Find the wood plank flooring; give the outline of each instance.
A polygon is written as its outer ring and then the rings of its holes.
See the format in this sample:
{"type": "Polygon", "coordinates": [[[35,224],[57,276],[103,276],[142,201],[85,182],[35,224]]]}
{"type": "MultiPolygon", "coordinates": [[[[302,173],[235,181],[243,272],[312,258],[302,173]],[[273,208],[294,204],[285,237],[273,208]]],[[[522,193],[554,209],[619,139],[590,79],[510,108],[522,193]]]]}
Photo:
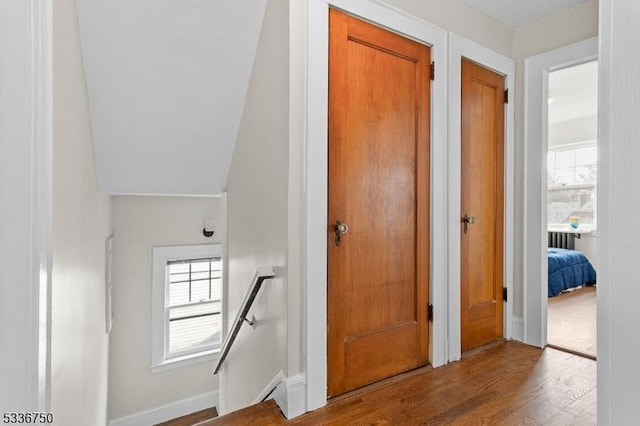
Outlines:
{"type": "Polygon", "coordinates": [[[201,423],[200,426],[257,424],[262,425],[461,425],[469,424],[478,425],[596,425],[596,364],[593,360],[549,348],[542,350],[515,342],[500,342],[466,356],[462,360],[437,369],[427,368],[408,373],[331,400],[327,406],[289,421],[284,418],[272,400],[231,414],[201,423]]]}
{"type": "Polygon", "coordinates": [[[192,426],[196,424],[200,423],[206,420],[212,419],[217,417],[217,411],[215,407],[206,409],[184,416],[168,421],[157,424],[154,426],[192,426]]]}
{"type": "Polygon", "coordinates": [[[596,343],[596,330],[597,326],[596,311],[596,286],[584,286],[573,291],[562,293],[548,299],[548,335],[547,339],[549,344],[561,348],[580,353],[593,358],[597,356],[596,343]]]}

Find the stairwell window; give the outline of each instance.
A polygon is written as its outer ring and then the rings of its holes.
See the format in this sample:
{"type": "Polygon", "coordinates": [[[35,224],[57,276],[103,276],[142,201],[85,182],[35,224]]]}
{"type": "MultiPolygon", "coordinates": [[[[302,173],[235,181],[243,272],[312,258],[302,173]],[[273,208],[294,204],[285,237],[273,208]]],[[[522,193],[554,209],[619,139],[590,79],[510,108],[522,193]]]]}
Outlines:
{"type": "Polygon", "coordinates": [[[157,372],[187,364],[215,358],[221,342],[222,262],[220,244],[208,245],[153,247],[152,338],[151,371],[157,372]]]}

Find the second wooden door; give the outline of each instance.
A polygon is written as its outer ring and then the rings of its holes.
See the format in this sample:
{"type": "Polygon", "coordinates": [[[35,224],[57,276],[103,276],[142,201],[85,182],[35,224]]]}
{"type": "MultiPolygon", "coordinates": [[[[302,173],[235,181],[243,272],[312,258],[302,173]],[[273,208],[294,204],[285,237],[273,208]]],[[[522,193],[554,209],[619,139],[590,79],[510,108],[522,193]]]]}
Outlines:
{"type": "Polygon", "coordinates": [[[461,330],[462,352],[503,337],[503,264],[504,180],[503,176],[505,80],[504,76],[463,58],[462,67],[462,148],[461,247],[461,330]]]}

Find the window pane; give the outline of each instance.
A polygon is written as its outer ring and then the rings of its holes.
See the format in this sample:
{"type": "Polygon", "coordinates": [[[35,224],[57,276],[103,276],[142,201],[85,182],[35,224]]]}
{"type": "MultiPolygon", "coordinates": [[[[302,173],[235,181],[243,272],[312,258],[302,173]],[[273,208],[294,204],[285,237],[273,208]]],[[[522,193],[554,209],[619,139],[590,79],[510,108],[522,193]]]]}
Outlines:
{"type": "Polygon", "coordinates": [[[192,267],[192,269],[191,267],[192,272],[204,271],[208,271],[210,268],[211,262],[207,260],[208,261],[199,261],[191,263],[192,267]]]}
{"type": "Polygon", "coordinates": [[[218,345],[220,344],[220,324],[219,303],[214,303],[190,307],[171,309],[170,312],[169,333],[169,354],[174,355],[177,353],[192,351],[204,347],[218,345]]]}
{"type": "Polygon", "coordinates": [[[194,260],[190,262],[182,260],[169,263],[169,279],[168,288],[169,300],[168,355],[173,356],[189,353],[220,343],[220,302],[209,302],[213,297],[216,301],[220,299],[221,272],[221,258],[216,258],[194,260]]]}
{"type": "Polygon", "coordinates": [[[200,280],[204,280],[204,279],[208,280],[209,278],[210,273],[207,269],[207,271],[201,272],[192,272],[191,279],[193,281],[200,280]]]}
{"type": "Polygon", "coordinates": [[[597,147],[593,147],[581,148],[576,150],[576,166],[582,166],[593,165],[597,164],[597,147]]]}
{"type": "Polygon", "coordinates": [[[568,185],[575,183],[575,168],[560,168],[556,169],[554,182],[556,186],[568,185]]]}
{"type": "Polygon", "coordinates": [[[556,166],[555,155],[555,151],[548,151],[548,162],[547,166],[549,170],[554,169],[556,166]]]}
{"type": "Polygon", "coordinates": [[[184,282],[189,280],[189,273],[181,273],[171,274],[170,272],[169,278],[169,282],[171,283],[180,282],[184,282]]]}
{"type": "Polygon", "coordinates": [[[189,282],[183,282],[181,283],[169,284],[169,306],[173,306],[182,304],[189,303],[189,282]]]}
{"type": "Polygon", "coordinates": [[[576,183],[583,184],[597,184],[597,165],[592,165],[588,166],[576,167],[576,183]]]}
{"type": "Polygon", "coordinates": [[[216,278],[218,279],[212,279],[211,284],[211,299],[214,300],[220,300],[221,298],[221,282],[222,282],[221,278],[216,278]]]}
{"type": "Polygon", "coordinates": [[[567,189],[556,189],[548,191],[548,222],[551,224],[569,224],[570,216],[578,216],[580,224],[595,224],[596,193],[595,189],[581,189],[569,188],[567,189]]]}
{"type": "Polygon", "coordinates": [[[555,160],[556,158],[556,168],[571,167],[575,166],[575,150],[567,150],[565,151],[556,151],[555,160]]]}
{"type": "Polygon", "coordinates": [[[192,291],[191,302],[197,302],[202,301],[209,300],[209,290],[210,280],[202,280],[200,281],[192,281],[192,291]]]}
{"type": "Polygon", "coordinates": [[[209,302],[205,303],[198,303],[191,305],[178,307],[169,309],[169,318],[172,320],[178,320],[186,318],[184,317],[199,316],[206,315],[220,312],[220,302],[209,302]]]}
{"type": "Polygon", "coordinates": [[[189,271],[189,264],[187,263],[170,263],[169,266],[169,273],[171,274],[184,273],[188,273],[189,271]]]}
{"type": "Polygon", "coordinates": [[[222,269],[221,268],[222,263],[220,258],[215,258],[217,259],[213,259],[211,263],[211,269],[218,272],[222,269]]]}

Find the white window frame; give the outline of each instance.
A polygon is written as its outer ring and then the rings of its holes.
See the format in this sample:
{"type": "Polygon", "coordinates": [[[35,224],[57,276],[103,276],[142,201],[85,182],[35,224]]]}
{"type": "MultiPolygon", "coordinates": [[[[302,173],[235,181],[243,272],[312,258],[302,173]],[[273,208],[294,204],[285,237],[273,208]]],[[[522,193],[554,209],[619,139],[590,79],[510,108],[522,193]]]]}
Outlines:
{"type": "Polygon", "coordinates": [[[209,258],[222,257],[222,248],[220,244],[207,244],[203,245],[173,246],[153,247],[152,260],[152,290],[151,323],[151,363],[149,367],[152,373],[156,373],[192,364],[216,359],[219,352],[219,346],[183,355],[167,358],[166,353],[166,335],[167,331],[166,320],[166,301],[167,277],[166,268],[169,261],[209,258]]]}

